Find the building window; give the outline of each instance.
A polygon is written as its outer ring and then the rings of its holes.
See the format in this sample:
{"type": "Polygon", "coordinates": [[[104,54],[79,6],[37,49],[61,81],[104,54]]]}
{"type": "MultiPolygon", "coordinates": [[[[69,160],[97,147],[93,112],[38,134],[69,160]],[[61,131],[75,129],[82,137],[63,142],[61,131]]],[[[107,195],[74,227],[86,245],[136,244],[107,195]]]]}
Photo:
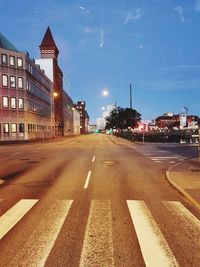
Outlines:
{"type": "Polygon", "coordinates": [[[6,75],[2,75],[2,85],[5,87],[9,86],[8,85],[8,76],[6,75]]]}
{"type": "Polygon", "coordinates": [[[9,63],[11,66],[15,66],[15,57],[14,56],[10,56],[9,59],[9,63]]]}
{"type": "Polygon", "coordinates": [[[12,109],[16,109],[16,98],[15,97],[11,97],[11,107],[12,109]]]}
{"type": "Polygon", "coordinates": [[[24,123],[19,123],[19,133],[24,133],[25,130],[24,123]]]}
{"type": "Polygon", "coordinates": [[[9,106],[8,101],[8,97],[7,96],[3,96],[3,106],[4,108],[8,108],[9,107],[8,104],[9,106]]]}
{"type": "Polygon", "coordinates": [[[10,76],[10,84],[11,88],[15,88],[16,86],[16,77],[14,76],[10,76]]]}
{"type": "Polygon", "coordinates": [[[4,123],[3,125],[3,129],[4,133],[9,133],[9,124],[8,123],[4,123]]]}
{"type": "Polygon", "coordinates": [[[18,101],[18,108],[20,109],[24,109],[24,99],[23,98],[19,98],[18,101]]]}
{"type": "Polygon", "coordinates": [[[11,131],[12,133],[16,133],[17,131],[17,124],[16,123],[12,123],[11,126],[11,131]]]}
{"type": "Polygon", "coordinates": [[[21,68],[23,67],[23,59],[21,58],[17,58],[17,66],[21,68]]]}
{"type": "Polygon", "coordinates": [[[21,89],[23,88],[23,78],[19,77],[18,78],[18,88],[21,89]]]}
{"type": "Polygon", "coordinates": [[[8,63],[7,55],[6,54],[2,54],[1,56],[1,60],[2,64],[7,65],[8,63]]]}

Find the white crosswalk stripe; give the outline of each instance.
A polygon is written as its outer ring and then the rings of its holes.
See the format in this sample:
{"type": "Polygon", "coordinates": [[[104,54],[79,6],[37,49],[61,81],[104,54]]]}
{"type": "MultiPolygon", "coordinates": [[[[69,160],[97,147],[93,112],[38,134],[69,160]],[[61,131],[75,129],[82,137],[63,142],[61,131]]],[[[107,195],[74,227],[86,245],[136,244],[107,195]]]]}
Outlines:
{"type": "Polygon", "coordinates": [[[179,266],[165,239],[153,218],[144,201],[133,201],[129,200],[127,203],[135,229],[145,263],[147,267],[160,267],[179,266]]]}
{"type": "Polygon", "coordinates": [[[23,199],[18,202],[9,210],[3,215],[0,218],[0,238],[1,240],[3,236],[13,228],[16,223],[20,221],[23,216],[35,205],[38,200],[28,199],[23,199]]]}
{"type": "Polygon", "coordinates": [[[101,266],[105,266],[110,267],[114,266],[114,252],[113,248],[112,227],[112,221],[111,206],[110,201],[106,201],[92,200],[86,231],[84,241],[80,264],[80,267],[99,266],[99,263],[101,263],[101,266]],[[91,236],[93,237],[91,240],[91,236]]]}
{"type": "Polygon", "coordinates": [[[15,267],[17,262],[18,266],[25,267],[29,266],[30,267],[36,267],[34,266],[40,267],[44,266],[46,261],[53,246],[57,238],[63,224],[67,216],[73,201],[71,200],[59,200],[61,201],[56,201],[56,203],[50,207],[47,213],[41,220],[38,226],[34,231],[29,239],[24,245],[24,246],[20,251],[11,264],[8,265],[11,267],[15,267]]]}
{"type": "MultiPolygon", "coordinates": [[[[9,262],[9,266],[36,267],[44,266],[59,235],[63,225],[73,204],[73,200],[56,200],[47,210],[44,216],[38,220],[38,224],[30,236],[25,242],[11,262],[9,262]]],[[[113,236],[113,229],[111,200],[92,200],[89,212],[83,243],[79,266],[82,267],[99,266],[99,262],[102,266],[115,267],[115,260],[113,236]]],[[[178,267],[179,265],[174,253],[171,249],[167,241],[157,223],[146,203],[140,200],[127,200],[126,202],[132,223],[135,229],[136,234],[140,247],[144,263],[148,267],[178,267]]],[[[23,199],[19,201],[4,214],[0,218],[0,237],[5,236],[31,209],[39,201],[35,199],[23,199]]],[[[184,206],[180,202],[172,201],[162,201],[163,206],[169,214],[183,225],[189,233],[193,232],[195,237],[200,231],[200,221],[184,206]]],[[[195,245],[198,249],[200,247],[199,240],[194,238],[195,245]]]]}
{"type": "Polygon", "coordinates": [[[158,150],[160,149],[150,146],[146,147],[140,146],[135,145],[134,147],[130,147],[145,156],[151,160],[156,163],[160,163],[169,161],[171,163],[175,163],[179,161],[182,161],[186,158],[182,156],[174,154],[168,151],[162,150],[158,150]]]}

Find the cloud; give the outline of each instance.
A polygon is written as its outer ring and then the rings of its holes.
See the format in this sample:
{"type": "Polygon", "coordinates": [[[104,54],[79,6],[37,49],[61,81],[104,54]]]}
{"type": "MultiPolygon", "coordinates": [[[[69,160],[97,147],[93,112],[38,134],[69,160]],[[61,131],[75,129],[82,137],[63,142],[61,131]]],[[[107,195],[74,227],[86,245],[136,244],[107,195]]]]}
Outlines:
{"type": "Polygon", "coordinates": [[[143,49],[144,47],[144,45],[143,44],[139,44],[138,47],[139,49],[143,49]]]}
{"type": "Polygon", "coordinates": [[[200,12],[200,0],[198,0],[196,1],[195,10],[196,12],[200,12]]]}
{"type": "Polygon", "coordinates": [[[142,17],[142,9],[138,8],[134,11],[132,11],[128,12],[125,18],[125,22],[123,23],[127,24],[131,21],[133,20],[137,21],[141,19],[142,17]]]}
{"type": "Polygon", "coordinates": [[[100,42],[99,46],[101,49],[104,45],[104,32],[101,28],[100,33],[100,42]]]}
{"type": "Polygon", "coordinates": [[[184,18],[182,6],[179,6],[172,8],[178,12],[180,16],[181,22],[185,22],[185,18],[184,18]]]}
{"type": "Polygon", "coordinates": [[[89,14],[90,14],[90,11],[84,7],[83,6],[79,6],[79,10],[80,9],[89,14]]]}

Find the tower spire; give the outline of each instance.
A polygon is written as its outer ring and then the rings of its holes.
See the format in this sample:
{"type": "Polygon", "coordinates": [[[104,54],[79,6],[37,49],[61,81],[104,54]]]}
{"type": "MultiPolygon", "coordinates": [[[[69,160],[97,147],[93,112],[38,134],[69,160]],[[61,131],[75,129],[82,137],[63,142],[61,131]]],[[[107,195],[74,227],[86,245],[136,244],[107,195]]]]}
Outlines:
{"type": "Polygon", "coordinates": [[[41,43],[39,46],[42,58],[53,58],[57,59],[59,52],[59,51],[54,40],[52,33],[49,26],[48,27],[41,43]]]}

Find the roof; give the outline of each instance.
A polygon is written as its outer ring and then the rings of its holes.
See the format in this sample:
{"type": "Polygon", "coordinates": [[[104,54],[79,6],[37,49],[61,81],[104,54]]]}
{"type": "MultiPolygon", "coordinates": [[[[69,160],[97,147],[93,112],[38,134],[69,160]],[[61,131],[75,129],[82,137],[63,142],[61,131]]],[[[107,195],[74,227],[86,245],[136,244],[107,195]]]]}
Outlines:
{"type": "Polygon", "coordinates": [[[50,29],[49,27],[48,27],[42,41],[40,45],[40,47],[53,47],[57,48],[57,47],[56,45],[50,29]]]}
{"type": "Polygon", "coordinates": [[[14,51],[17,52],[19,52],[15,46],[2,34],[0,32],[0,48],[1,48],[14,51]]]}

